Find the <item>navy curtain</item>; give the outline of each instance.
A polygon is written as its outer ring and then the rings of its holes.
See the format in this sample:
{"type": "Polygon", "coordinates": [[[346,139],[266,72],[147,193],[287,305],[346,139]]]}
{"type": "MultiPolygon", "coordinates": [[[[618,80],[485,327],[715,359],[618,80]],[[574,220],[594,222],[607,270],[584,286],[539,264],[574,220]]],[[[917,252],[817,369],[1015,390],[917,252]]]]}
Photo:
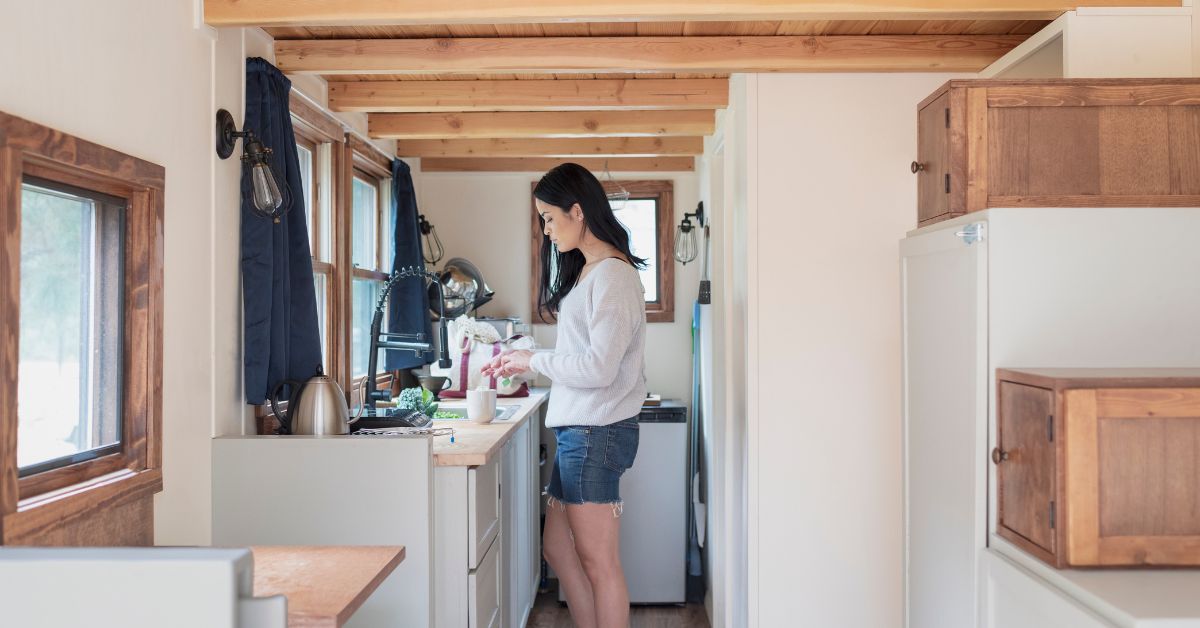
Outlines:
{"type": "MultiPolygon", "coordinates": [[[[393,273],[402,267],[409,266],[425,267],[421,250],[417,204],[409,166],[397,158],[392,164],[392,179],[394,222],[394,258],[392,266],[393,273]]],[[[389,294],[388,331],[392,333],[425,334],[425,338],[432,343],[433,338],[428,295],[425,280],[410,278],[399,281],[389,294]]],[[[388,371],[418,367],[433,361],[435,356],[432,351],[419,355],[411,351],[386,350],[385,366],[388,371]]]]}
{"type": "Polygon", "coordinates": [[[243,168],[241,183],[241,251],[244,316],[244,379],[247,404],[262,404],[275,384],[285,379],[306,380],[318,372],[322,365],[317,309],[303,195],[296,144],[289,109],[290,81],[275,67],[262,58],[251,58],[247,60],[246,107],[243,128],[252,132],[273,152],[270,159],[271,168],[281,187],[285,182],[291,191],[291,208],[276,221],[254,214],[250,168],[243,168]]]}

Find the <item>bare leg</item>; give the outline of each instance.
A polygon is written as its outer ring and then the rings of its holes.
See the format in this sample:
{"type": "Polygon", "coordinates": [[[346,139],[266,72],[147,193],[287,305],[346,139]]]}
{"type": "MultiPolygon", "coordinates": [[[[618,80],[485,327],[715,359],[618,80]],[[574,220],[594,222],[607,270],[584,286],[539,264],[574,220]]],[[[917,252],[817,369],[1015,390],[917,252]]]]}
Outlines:
{"type": "Polygon", "coordinates": [[[576,626],[580,628],[596,628],[596,618],[592,588],[577,555],[566,513],[561,503],[552,499],[547,507],[546,523],[543,535],[543,554],[559,579],[559,583],[565,594],[571,615],[576,626]]]}
{"type": "Polygon", "coordinates": [[[620,564],[619,547],[619,510],[616,504],[585,503],[578,505],[566,505],[567,516],[575,541],[575,548],[582,568],[591,584],[598,628],[629,628],[629,597],[625,578],[620,564]]]}

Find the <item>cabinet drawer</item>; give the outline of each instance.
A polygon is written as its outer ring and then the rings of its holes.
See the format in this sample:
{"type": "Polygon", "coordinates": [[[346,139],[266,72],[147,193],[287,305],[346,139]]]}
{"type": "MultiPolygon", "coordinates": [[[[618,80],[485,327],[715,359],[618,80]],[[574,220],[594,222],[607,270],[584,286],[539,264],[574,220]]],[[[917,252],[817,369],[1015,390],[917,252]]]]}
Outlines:
{"type": "Polygon", "coordinates": [[[472,628],[497,628],[501,625],[499,585],[500,581],[500,564],[498,559],[501,549],[502,537],[497,537],[485,553],[479,565],[468,577],[468,592],[469,598],[468,625],[472,628]]]}
{"type": "Polygon", "coordinates": [[[499,513],[499,484],[498,459],[485,465],[469,468],[468,476],[468,570],[477,568],[485,552],[492,544],[498,533],[500,524],[499,513]]]}

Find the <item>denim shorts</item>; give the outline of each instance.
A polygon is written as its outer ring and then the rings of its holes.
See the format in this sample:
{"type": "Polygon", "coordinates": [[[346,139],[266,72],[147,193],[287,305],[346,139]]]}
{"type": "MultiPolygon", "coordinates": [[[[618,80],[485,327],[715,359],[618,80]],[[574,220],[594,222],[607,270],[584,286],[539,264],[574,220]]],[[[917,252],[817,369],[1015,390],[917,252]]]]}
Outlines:
{"type": "Polygon", "coordinates": [[[576,505],[586,503],[620,504],[619,481],[622,474],[632,466],[638,449],[640,429],[637,416],[606,426],[570,426],[554,427],[557,445],[554,464],[545,493],[562,504],[576,505]]]}

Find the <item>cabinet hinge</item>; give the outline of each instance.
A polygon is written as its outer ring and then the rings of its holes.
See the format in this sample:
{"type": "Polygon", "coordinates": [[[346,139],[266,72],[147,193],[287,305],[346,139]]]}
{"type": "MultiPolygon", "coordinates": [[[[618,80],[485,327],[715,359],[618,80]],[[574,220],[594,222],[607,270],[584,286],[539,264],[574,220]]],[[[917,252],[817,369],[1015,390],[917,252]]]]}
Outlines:
{"type": "Polygon", "coordinates": [[[946,128],[950,128],[950,109],[946,107],[945,112],[945,126],[946,128]]]}
{"type": "Polygon", "coordinates": [[[1056,524],[1056,505],[1055,501],[1051,501],[1049,505],[1050,506],[1049,517],[1050,528],[1055,530],[1056,524]]]}
{"type": "Polygon", "coordinates": [[[1048,442],[1054,442],[1054,416],[1052,415],[1048,415],[1047,422],[1047,426],[1048,442]]]}
{"type": "Polygon", "coordinates": [[[945,189],[945,193],[950,193],[950,175],[951,174],[947,173],[944,178],[945,183],[944,185],[945,189]]]}

